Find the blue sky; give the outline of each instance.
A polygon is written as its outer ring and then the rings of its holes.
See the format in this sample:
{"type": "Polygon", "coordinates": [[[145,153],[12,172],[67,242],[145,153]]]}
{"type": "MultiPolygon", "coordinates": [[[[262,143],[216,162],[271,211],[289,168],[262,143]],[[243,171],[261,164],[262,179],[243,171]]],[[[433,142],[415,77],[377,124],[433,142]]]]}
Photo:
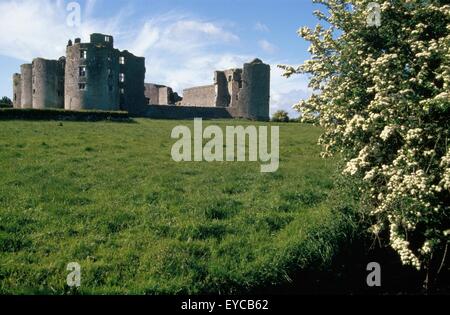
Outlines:
{"type": "Polygon", "coordinates": [[[297,36],[296,31],[303,25],[313,26],[317,23],[311,12],[318,8],[309,0],[134,0],[127,1],[111,0],[92,0],[76,1],[81,7],[81,24],[72,28],[67,22],[67,5],[74,1],[54,0],[0,0],[0,11],[2,15],[2,30],[0,34],[0,95],[12,96],[12,74],[19,71],[20,64],[31,61],[34,57],[55,58],[64,55],[66,42],[71,38],[80,37],[87,42],[90,33],[97,32],[115,36],[115,46],[120,49],[126,49],[137,55],[145,56],[147,70],[146,81],[169,85],[179,92],[188,87],[212,83],[214,70],[241,67],[243,63],[258,57],[272,66],[271,110],[284,109],[294,114],[291,108],[299,99],[306,98],[310,93],[305,76],[298,76],[288,79],[281,77],[281,70],[275,68],[277,64],[300,64],[309,57],[307,50],[309,44],[297,36]]]}

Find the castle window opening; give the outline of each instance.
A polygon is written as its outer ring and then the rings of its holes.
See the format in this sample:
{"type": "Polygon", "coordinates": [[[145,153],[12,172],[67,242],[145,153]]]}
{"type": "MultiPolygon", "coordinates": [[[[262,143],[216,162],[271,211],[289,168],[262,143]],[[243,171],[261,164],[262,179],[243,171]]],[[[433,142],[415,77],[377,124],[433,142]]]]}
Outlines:
{"type": "Polygon", "coordinates": [[[119,76],[119,80],[121,83],[125,82],[125,74],[124,73],[120,73],[119,76]]]}
{"type": "Polygon", "coordinates": [[[239,81],[239,88],[242,88],[243,86],[242,81],[239,81]]]}
{"type": "Polygon", "coordinates": [[[83,66],[79,68],[79,76],[81,77],[85,77],[86,75],[86,68],[87,67],[83,66]]]}
{"type": "Polygon", "coordinates": [[[86,90],[86,84],[82,83],[80,83],[79,86],[79,90],[86,90]]]}
{"type": "Polygon", "coordinates": [[[87,50],[81,50],[80,53],[80,58],[85,59],[87,58],[87,50]]]}
{"type": "Polygon", "coordinates": [[[232,80],[232,76],[229,76],[228,79],[229,82],[233,81],[232,80]]]}
{"type": "Polygon", "coordinates": [[[120,94],[125,94],[125,89],[123,88],[120,89],[120,94]]]}
{"type": "Polygon", "coordinates": [[[109,36],[105,36],[105,42],[110,42],[110,37],[109,36]]]}
{"type": "Polygon", "coordinates": [[[119,64],[124,65],[125,63],[125,57],[121,56],[119,59],[119,64]]]}
{"type": "Polygon", "coordinates": [[[35,88],[34,90],[33,88],[33,94],[37,93],[36,92],[35,88]]]}

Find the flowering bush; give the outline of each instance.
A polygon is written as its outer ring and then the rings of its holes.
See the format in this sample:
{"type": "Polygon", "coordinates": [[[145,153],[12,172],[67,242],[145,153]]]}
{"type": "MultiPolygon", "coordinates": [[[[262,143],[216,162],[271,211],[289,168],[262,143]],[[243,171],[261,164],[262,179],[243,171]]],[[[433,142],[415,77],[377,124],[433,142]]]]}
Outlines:
{"type": "Polygon", "coordinates": [[[370,199],[370,215],[373,233],[389,232],[390,244],[399,254],[403,263],[437,273],[443,269],[450,235],[450,55],[450,7],[445,0],[378,0],[378,12],[374,12],[374,5],[365,0],[316,0],[325,6],[326,10],[314,12],[321,22],[315,29],[301,28],[299,34],[311,43],[309,51],[313,57],[299,67],[282,66],[287,77],[296,73],[306,73],[311,75],[310,87],[316,91],[311,98],[294,106],[307,119],[315,119],[326,129],[319,142],[324,146],[323,155],[341,154],[347,162],[344,173],[361,178],[366,183],[361,189],[370,199]],[[380,14],[381,24],[376,26],[368,23],[374,14],[380,14]]]}

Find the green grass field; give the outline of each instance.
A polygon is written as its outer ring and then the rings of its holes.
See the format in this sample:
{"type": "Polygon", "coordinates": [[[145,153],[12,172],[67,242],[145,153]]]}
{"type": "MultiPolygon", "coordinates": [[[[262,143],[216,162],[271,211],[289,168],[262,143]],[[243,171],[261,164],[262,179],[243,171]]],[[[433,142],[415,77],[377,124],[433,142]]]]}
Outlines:
{"type": "MultiPolygon", "coordinates": [[[[67,263],[78,262],[82,268],[81,294],[137,294],[226,293],[249,292],[257,288],[289,282],[291,273],[299,269],[326,268],[340,243],[346,240],[350,223],[340,210],[351,204],[350,200],[336,196],[339,187],[334,187],[335,161],[320,159],[317,140],[321,130],[306,124],[280,124],[280,170],[272,174],[261,174],[259,163],[210,163],[204,162],[174,163],[170,155],[173,140],[169,137],[173,127],[178,124],[193,125],[192,121],[181,122],[139,119],[134,123],[96,122],[92,123],[44,121],[40,122],[0,121],[0,293],[29,294],[59,294],[70,293],[66,285],[67,263]]],[[[253,123],[241,121],[212,121],[204,123],[223,126],[234,124],[244,125],[253,123]]]]}

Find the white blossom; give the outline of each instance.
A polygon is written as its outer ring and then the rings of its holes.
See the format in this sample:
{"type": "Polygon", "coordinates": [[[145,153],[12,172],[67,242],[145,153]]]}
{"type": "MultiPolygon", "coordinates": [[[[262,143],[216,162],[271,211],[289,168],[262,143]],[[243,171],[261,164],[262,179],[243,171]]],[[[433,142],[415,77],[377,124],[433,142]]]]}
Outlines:
{"type": "Polygon", "coordinates": [[[401,1],[379,0],[382,13],[388,11],[391,19],[382,19],[382,31],[367,26],[365,8],[369,2],[364,0],[345,1],[358,9],[349,13],[348,8],[341,0],[321,1],[331,13],[329,30],[321,26],[314,29],[302,28],[298,33],[311,43],[312,58],[296,69],[285,66],[287,77],[297,72],[311,74],[310,87],[316,91],[310,99],[299,102],[295,107],[308,119],[315,118],[325,130],[319,142],[324,148],[323,156],[330,156],[336,153],[343,154],[346,163],[343,171],[346,175],[362,178],[366,184],[361,188],[369,194],[375,206],[369,210],[371,218],[378,222],[370,229],[376,234],[389,227],[390,244],[398,253],[403,263],[420,268],[443,238],[449,235],[450,227],[435,226],[436,222],[443,222],[450,211],[450,206],[444,202],[450,198],[450,132],[448,122],[450,102],[450,5],[442,5],[442,1],[432,0],[426,2],[410,0],[401,1]],[[421,233],[420,238],[426,240],[421,244],[411,244],[408,239],[416,233],[421,233]],[[408,4],[408,15],[404,14],[404,4],[408,4]],[[342,33],[331,33],[336,29],[342,29],[342,33]],[[419,224],[424,228],[419,231],[415,229],[419,224]],[[372,30],[371,39],[366,39],[372,30]],[[440,229],[441,233],[433,232],[440,229]]]}

